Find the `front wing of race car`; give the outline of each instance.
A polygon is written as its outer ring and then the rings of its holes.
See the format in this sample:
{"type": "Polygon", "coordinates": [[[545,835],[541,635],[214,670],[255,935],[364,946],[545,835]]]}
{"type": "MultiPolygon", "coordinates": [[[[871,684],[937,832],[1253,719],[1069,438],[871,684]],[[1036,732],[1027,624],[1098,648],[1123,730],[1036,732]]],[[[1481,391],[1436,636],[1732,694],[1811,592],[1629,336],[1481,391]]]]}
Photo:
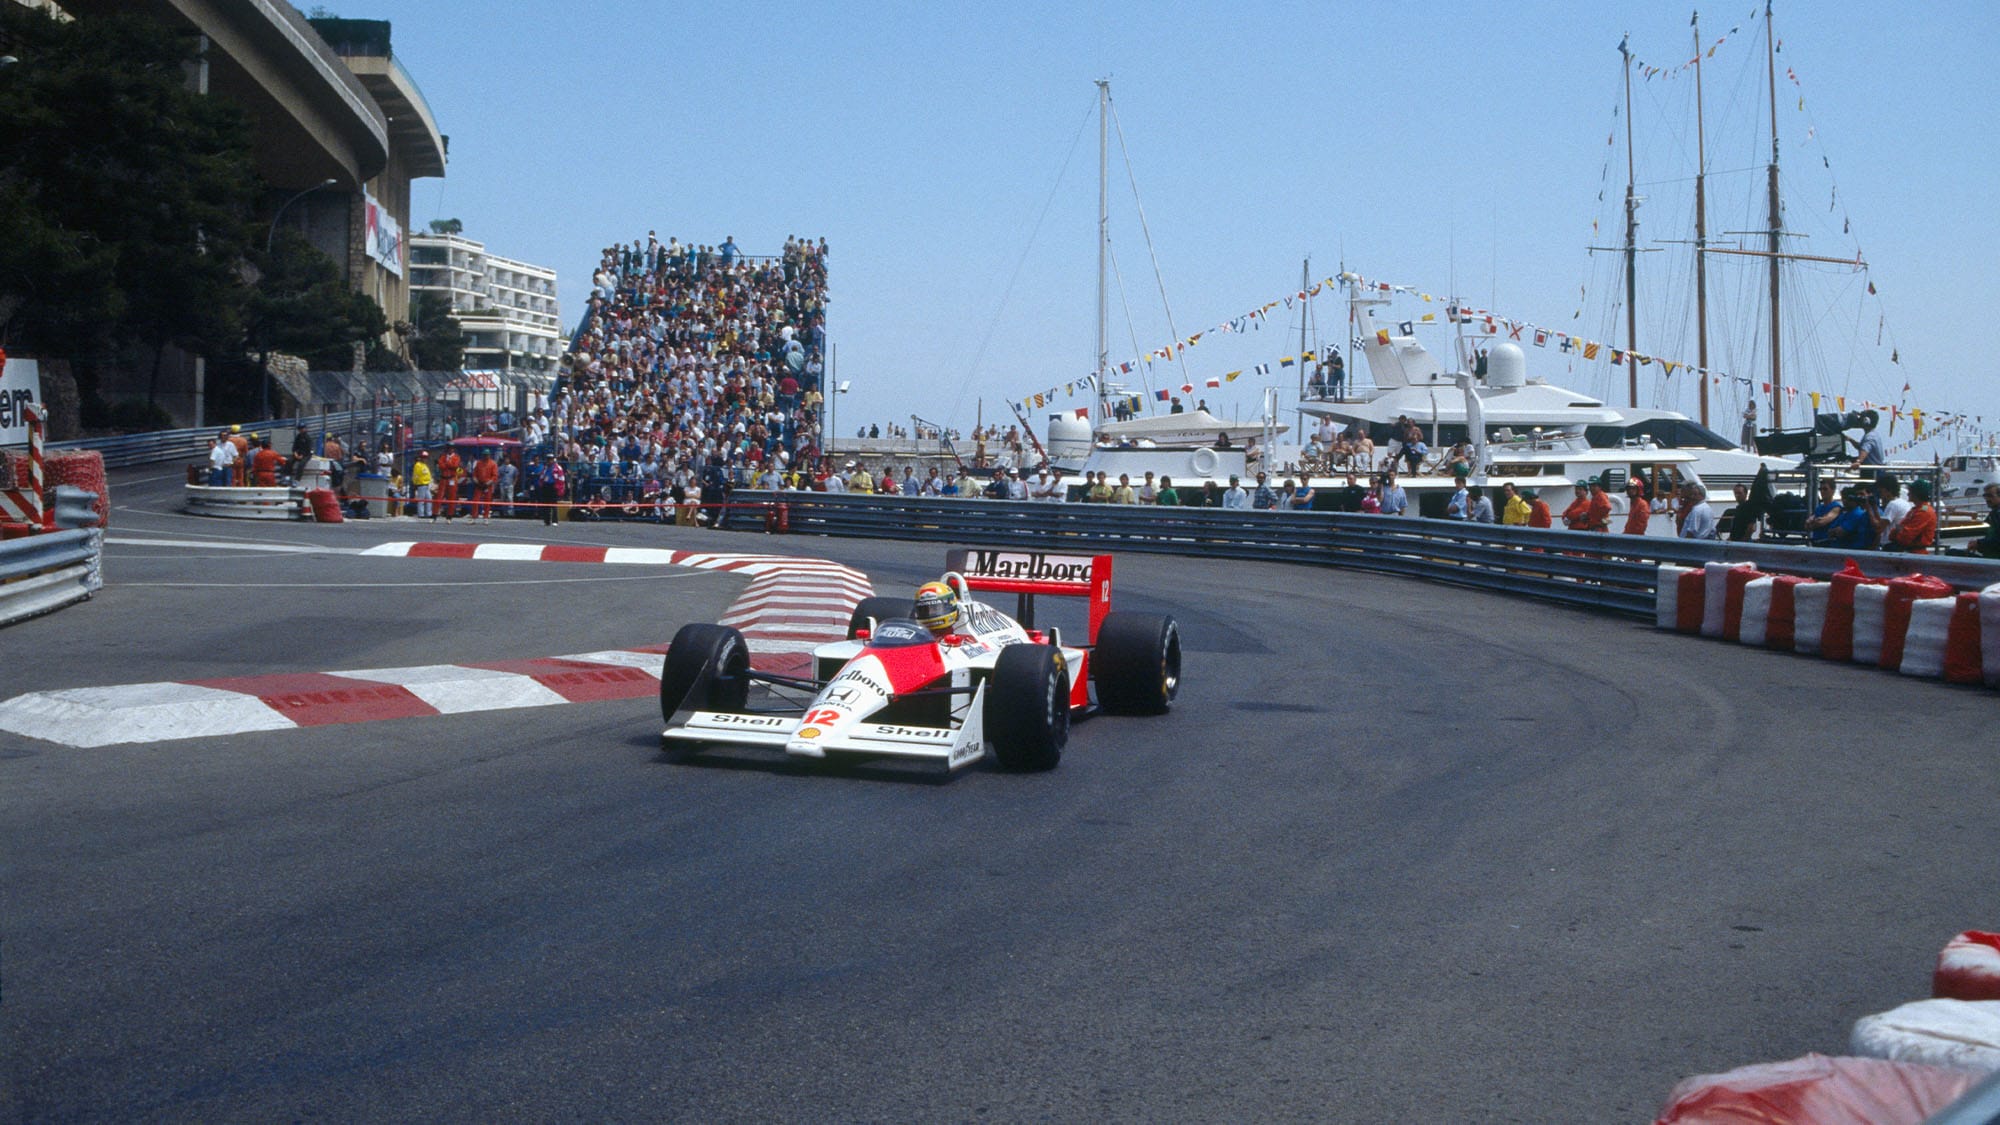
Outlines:
{"type": "Polygon", "coordinates": [[[953,771],[976,762],[984,753],[983,712],[985,684],[979,685],[961,724],[955,727],[933,727],[859,721],[835,731],[805,724],[805,714],[745,714],[705,711],[679,712],[661,736],[666,741],[779,750],[796,757],[819,759],[832,755],[905,758],[936,762],[953,771]]]}

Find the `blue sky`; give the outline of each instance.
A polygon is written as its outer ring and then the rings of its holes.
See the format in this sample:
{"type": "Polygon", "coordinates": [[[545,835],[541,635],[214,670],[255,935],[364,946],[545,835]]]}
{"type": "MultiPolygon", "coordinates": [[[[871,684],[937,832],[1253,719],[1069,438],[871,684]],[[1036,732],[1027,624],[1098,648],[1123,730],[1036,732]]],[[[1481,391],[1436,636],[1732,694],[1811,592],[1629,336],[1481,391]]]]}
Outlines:
{"type": "MultiPolygon", "coordinates": [[[[828,238],[839,375],[854,387],[840,405],[840,430],[919,415],[961,425],[1088,373],[1094,352],[1096,167],[1093,79],[1107,76],[1179,335],[1214,327],[1295,289],[1305,257],[1317,278],[1347,268],[1435,294],[1432,307],[1404,301],[1408,319],[1458,296],[1520,320],[1623,346],[1617,262],[1585,248],[1617,241],[1625,176],[1618,43],[1627,32],[1640,60],[1675,67],[1693,55],[1688,6],[1631,3],[1158,5],[1126,3],[691,5],[612,0],[585,6],[498,1],[477,7],[379,0],[335,14],[394,21],[394,46],[452,140],[449,177],[415,186],[413,225],[454,216],[495,252],[558,267],[565,319],[573,323],[599,248],[649,231],[774,253],[790,233],[828,238]]],[[[1797,266],[1786,365],[1810,390],[2000,418],[1985,311],[1996,306],[1995,148],[1983,140],[1994,99],[1983,73],[2000,38],[2000,8],[1941,4],[1898,13],[1855,1],[1778,6],[1779,131],[1794,249],[1838,258],[1865,252],[1870,272],[1797,266]]],[[[1634,83],[1643,242],[1640,351],[1692,361],[1691,255],[1666,240],[1691,238],[1692,76],[1634,83]]],[[[1704,64],[1712,232],[1761,228],[1768,139],[1760,8],[1738,0],[1702,11],[1706,45],[1740,27],[1704,64]]],[[[1112,237],[1125,295],[1112,297],[1113,361],[1172,340],[1114,137],[1112,237]]],[[[1711,366],[1763,380],[1762,266],[1744,257],[1713,266],[1711,366]]],[[[1176,387],[1296,352],[1299,321],[1281,307],[1263,332],[1207,340],[1149,383],[1176,387]]],[[[1624,372],[1530,347],[1531,372],[1624,401],[1624,372]]],[[[1694,411],[1693,380],[1644,370],[1642,401],[1694,411]]],[[[1203,396],[1222,414],[1254,415],[1259,392],[1249,377],[1203,396]]],[[[1322,298],[1314,338],[1338,339],[1345,308],[1322,298]]],[[[1742,390],[1717,390],[1716,427],[1733,433],[1742,390]]]]}

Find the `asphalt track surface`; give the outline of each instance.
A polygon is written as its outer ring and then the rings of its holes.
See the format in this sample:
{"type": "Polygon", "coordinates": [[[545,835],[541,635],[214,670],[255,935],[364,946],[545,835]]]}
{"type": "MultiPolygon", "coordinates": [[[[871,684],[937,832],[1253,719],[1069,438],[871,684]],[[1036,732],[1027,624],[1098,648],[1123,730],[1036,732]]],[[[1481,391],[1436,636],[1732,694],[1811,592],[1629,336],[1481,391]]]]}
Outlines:
{"type": "MultiPolygon", "coordinates": [[[[1647,1121],[1680,1077],[1810,1052],[1841,1053],[1853,1019],[1926,994],[1932,957],[1954,931],[1994,925],[1999,796],[1993,695],[1659,633],[1640,624],[1410,580],[1244,563],[1128,556],[1117,560],[1118,607],[1176,614],[1188,649],[1183,691],[1170,717],[1082,722],[1059,769],[1047,774],[808,768],[756,758],[665,762],[651,700],[423,718],[84,751],[0,734],[5,1110],[25,1120],[1247,1120],[1576,1122],[1647,1121]]],[[[152,680],[522,657],[657,643],[728,604],[743,579],[689,570],[226,551],[247,540],[350,548],[393,539],[547,540],[540,525],[240,525],[173,514],[177,485],[154,472],[117,475],[115,537],[217,542],[217,549],[115,544],[97,600],[0,633],[4,693],[152,680]]],[[[893,592],[933,574],[943,548],[648,527],[568,527],[560,541],[798,553],[851,563],[893,592]]]]}

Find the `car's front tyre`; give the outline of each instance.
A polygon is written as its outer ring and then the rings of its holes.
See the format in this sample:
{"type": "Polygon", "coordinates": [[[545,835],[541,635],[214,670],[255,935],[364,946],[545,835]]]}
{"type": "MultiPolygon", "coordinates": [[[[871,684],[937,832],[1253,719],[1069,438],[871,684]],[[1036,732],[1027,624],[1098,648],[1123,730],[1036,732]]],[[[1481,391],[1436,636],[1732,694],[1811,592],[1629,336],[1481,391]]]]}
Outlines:
{"type": "Polygon", "coordinates": [[[988,682],[982,714],[985,733],[1002,768],[1020,771],[1041,771],[1056,768],[1069,733],[1070,680],[1067,662],[1053,645],[1019,644],[1002,648],[988,682]]]}
{"type": "Polygon", "coordinates": [[[684,625],[675,635],[664,661],[660,686],[660,701],[663,719],[668,720],[685,704],[695,709],[718,712],[741,712],[747,704],[749,684],[749,650],[741,632],[731,627],[702,623],[684,625]],[[692,692],[699,692],[699,698],[690,698],[692,692]]]}

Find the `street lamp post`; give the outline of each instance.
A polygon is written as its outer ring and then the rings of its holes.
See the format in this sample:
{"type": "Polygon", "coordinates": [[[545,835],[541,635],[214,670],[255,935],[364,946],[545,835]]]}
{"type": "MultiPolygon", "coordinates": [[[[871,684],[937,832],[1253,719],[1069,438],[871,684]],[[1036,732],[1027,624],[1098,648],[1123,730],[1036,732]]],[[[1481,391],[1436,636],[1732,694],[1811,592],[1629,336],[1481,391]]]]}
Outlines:
{"type": "MultiPolygon", "coordinates": [[[[335,185],[339,182],[334,178],[327,178],[319,183],[298,192],[289,198],[276,210],[267,231],[266,250],[266,263],[268,267],[274,243],[276,229],[285,212],[295,203],[312,193],[335,185]]],[[[271,374],[269,368],[269,351],[268,344],[262,352],[261,375],[262,413],[268,420],[270,413],[270,394],[271,374]]]]}
{"type": "Polygon", "coordinates": [[[298,192],[286,200],[275,212],[267,232],[266,251],[267,256],[270,254],[274,243],[275,231],[286,210],[295,203],[309,194],[335,185],[339,182],[334,178],[327,178],[319,183],[298,192]]]}

